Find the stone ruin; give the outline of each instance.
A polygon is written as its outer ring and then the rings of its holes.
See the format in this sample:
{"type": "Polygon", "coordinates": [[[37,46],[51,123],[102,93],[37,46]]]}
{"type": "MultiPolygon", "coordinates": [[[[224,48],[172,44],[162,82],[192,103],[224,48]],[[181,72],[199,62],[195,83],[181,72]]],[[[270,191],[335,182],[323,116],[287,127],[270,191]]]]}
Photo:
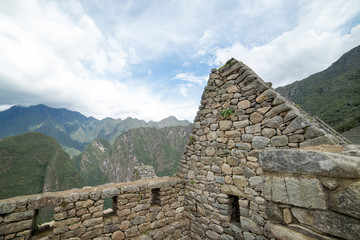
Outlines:
{"type": "Polygon", "coordinates": [[[96,187],[12,198],[0,201],[0,239],[171,239],[209,239],[220,240],[241,239],[252,240],[275,239],[285,240],[292,239],[360,239],[360,150],[317,118],[313,118],[274,91],[269,84],[264,83],[249,67],[232,58],[221,69],[213,69],[203,93],[200,107],[194,122],[194,127],[177,172],[177,176],[139,180],[134,182],[110,184],[96,187]],[[39,209],[51,206],[55,211],[53,223],[37,228],[35,223],[39,209]],[[105,210],[103,206],[106,199],[111,199],[112,208],[105,210]]]}

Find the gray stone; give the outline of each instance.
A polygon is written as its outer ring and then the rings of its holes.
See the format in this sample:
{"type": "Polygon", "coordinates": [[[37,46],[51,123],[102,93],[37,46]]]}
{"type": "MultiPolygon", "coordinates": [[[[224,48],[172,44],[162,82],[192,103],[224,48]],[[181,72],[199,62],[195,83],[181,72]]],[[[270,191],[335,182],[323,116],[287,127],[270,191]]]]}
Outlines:
{"type": "Polygon", "coordinates": [[[253,125],[245,127],[245,131],[247,134],[260,133],[261,131],[261,129],[260,124],[256,124],[254,125],[253,125]]]}
{"type": "Polygon", "coordinates": [[[30,211],[18,212],[12,213],[8,215],[5,216],[4,221],[5,222],[15,222],[28,219],[33,217],[35,212],[34,210],[28,210],[30,211]]]}
{"type": "Polygon", "coordinates": [[[271,233],[273,237],[279,240],[316,240],[320,238],[314,238],[296,231],[292,230],[293,229],[280,225],[269,222],[269,228],[271,233]]]}
{"type": "Polygon", "coordinates": [[[262,123],[263,126],[271,128],[277,128],[282,124],[283,120],[284,119],[280,116],[274,116],[273,118],[266,120],[262,123]]]}
{"type": "Polygon", "coordinates": [[[68,203],[76,202],[78,199],[79,201],[80,195],[79,193],[72,193],[70,194],[64,198],[64,201],[68,203]]]}
{"type": "Polygon", "coordinates": [[[277,106],[278,105],[286,102],[285,98],[281,97],[283,96],[278,96],[273,100],[272,105],[273,106],[277,106]]]}
{"type": "Polygon", "coordinates": [[[0,203],[0,214],[4,214],[9,213],[14,211],[16,207],[16,202],[14,201],[3,201],[1,202],[0,203]]]}
{"type": "Polygon", "coordinates": [[[246,230],[248,230],[257,234],[261,234],[262,231],[261,230],[260,226],[254,221],[245,217],[241,216],[240,217],[241,227],[246,230]]]}
{"type": "Polygon", "coordinates": [[[278,147],[287,146],[288,142],[288,140],[287,136],[283,135],[281,136],[275,136],[271,138],[271,145],[274,147],[278,147]]]}
{"type": "MultiPolygon", "coordinates": [[[[306,119],[300,116],[298,116],[292,121],[290,123],[285,129],[283,132],[283,134],[286,134],[291,133],[299,129],[305,128],[306,127],[310,125],[310,122],[306,119]]],[[[281,106],[280,104],[279,106],[281,106]]]]}
{"type": "Polygon", "coordinates": [[[261,102],[265,101],[269,99],[272,99],[277,96],[277,93],[272,89],[267,89],[256,98],[256,102],[259,103],[263,103],[261,102]]]}
{"type": "Polygon", "coordinates": [[[316,127],[317,126],[311,125],[306,129],[304,136],[306,139],[310,139],[318,137],[325,135],[325,131],[316,127]]]}
{"type": "Polygon", "coordinates": [[[237,121],[233,123],[233,126],[237,129],[238,129],[248,126],[250,124],[249,121],[250,120],[245,120],[241,121],[237,121]]]}
{"type": "Polygon", "coordinates": [[[270,138],[274,136],[275,134],[276,136],[276,130],[269,128],[264,128],[262,131],[262,135],[265,137],[270,138]]]}
{"type": "Polygon", "coordinates": [[[291,110],[286,114],[284,118],[284,122],[288,122],[289,121],[300,115],[300,113],[296,110],[293,109],[291,110]]]}
{"type": "Polygon", "coordinates": [[[227,163],[231,166],[238,166],[240,163],[240,159],[236,157],[232,156],[229,156],[227,159],[227,163]]]}
{"type": "Polygon", "coordinates": [[[310,210],[303,209],[299,208],[292,208],[291,210],[294,216],[301,224],[305,225],[322,232],[342,238],[349,239],[349,240],[360,239],[360,224],[359,220],[336,213],[328,211],[310,210]]]}
{"type": "Polygon", "coordinates": [[[0,233],[2,236],[23,231],[23,230],[30,229],[32,226],[33,221],[31,220],[27,220],[23,221],[17,222],[7,224],[0,226],[0,233]]]}
{"type": "Polygon", "coordinates": [[[254,124],[259,123],[263,120],[263,116],[257,112],[253,112],[250,116],[250,121],[254,124]]]}
{"type": "Polygon", "coordinates": [[[240,101],[237,106],[239,109],[245,109],[249,108],[251,104],[250,101],[246,100],[242,100],[244,101],[240,101]]]}
{"type": "Polygon", "coordinates": [[[215,148],[213,147],[207,147],[205,150],[205,154],[208,156],[214,156],[216,152],[215,148]]]}
{"type": "Polygon", "coordinates": [[[311,139],[306,141],[302,143],[300,143],[300,148],[303,148],[311,146],[321,145],[325,144],[330,145],[334,145],[338,143],[337,139],[333,135],[327,134],[326,135],[311,139]]]}
{"type": "Polygon", "coordinates": [[[357,182],[350,185],[339,189],[331,193],[330,198],[330,208],[335,211],[354,217],[358,219],[360,219],[360,181],[357,182]]]}
{"type": "Polygon", "coordinates": [[[306,174],[315,174],[319,176],[349,178],[360,178],[360,160],[358,157],[346,156],[339,154],[313,151],[297,150],[282,150],[278,149],[276,150],[266,150],[261,153],[259,157],[259,161],[264,171],[289,173],[306,174]]]}
{"type": "Polygon", "coordinates": [[[255,149],[262,149],[266,147],[270,141],[271,140],[265,137],[259,136],[254,136],[252,140],[252,147],[255,149]]]}
{"type": "Polygon", "coordinates": [[[279,207],[275,204],[270,202],[266,202],[265,205],[265,212],[268,218],[271,219],[272,222],[278,223],[282,223],[283,221],[283,216],[281,211],[279,207]]]}
{"type": "Polygon", "coordinates": [[[247,142],[247,143],[252,141],[253,135],[251,134],[242,134],[242,140],[243,142],[247,142]]]}
{"type": "Polygon", "coordinates": [[[116,196],[120,194],[120,190],[116,188],[110,188],[102,190],[102,195],[101,197],[102,199],[109,198],[116,196]]]}
{"type": "Polygon", "coordinates": [[[256,176],[256,173],[249,168],[250,167],[245,167],[244,170],[244,176],[249,178],[250,177],[256,176]]]}
{"type": "Polygon", "coordinates": [[[326,209],[327,205],[325,192],[319,180],[315,179],[300,178],[288,177],[281,177],[274,176],[270,177],[265,177],[265,188],[271,188],[263,192],[264,196],[267,200],[271,201],[280,202],[286,204],[290,204],[295,206],[313,209],[326,209]]]}
{"type": "Polygon", "coordinates": [[[291,107],[288,103],[284,103],[279,105],[275,107],[274,107],[268,111],[265,115],[266,117],[270,118],[281,113],[290,109],[291,109],[291,107]]]}
{"type": "Polygon", "coordinates": [[[205,233],[208,238],[211,239],[217,240],[220,239],[220,235],[213,231],[209,230],[207,231],[205,232],[207,233],[205,233]]]}
{"type": "Polygon", "coordinates": [[[289,142],[292,143],[296,143],[303,142],[304,140],[304,135],[300,134],[293,134],[295,135],[290,135],[289,138],[289,142]]]}
{"type": "Polygon", "coordinates": [[[227,130],[231,129],[232,123],[232,121],[224,120],[226,121],[220,121],[220,130],[227,130]]]}
{"type": "Polygon", "coordinates": [[[30,198],[28,202],[28,209],[31,210],[37,209],[50,206],[54,206],[59,205],[62,201],[61,197],[57,196],[51,196],[41,195],[41,196],[30,198]]]}
{"type": "Polygon", "coordinates": [[[232,185],[221,185],[221,191],[222,193],[232,195],[241,197],[245,197],[245,195],[243,191],[236,186],[232,185]]]}

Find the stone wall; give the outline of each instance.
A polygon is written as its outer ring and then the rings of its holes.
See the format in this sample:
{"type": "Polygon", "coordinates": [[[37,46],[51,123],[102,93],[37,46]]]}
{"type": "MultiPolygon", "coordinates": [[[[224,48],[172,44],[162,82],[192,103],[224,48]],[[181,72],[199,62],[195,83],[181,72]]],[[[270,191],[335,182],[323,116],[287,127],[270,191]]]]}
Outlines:
{"type": "Polygon", "coordinates": [[[127,183],[122,183],[77,189],[61,192],[19,197],[4,200],[0,200],[0,239],[30,239],[56,239],[182,239],[187,239],[188,231],[182,216],[184,208],[184,187],[183,180],[174,177],[172,178],[157,178],[127,183]],[[54,208],[54,222],[40,227],[36,226],[36,218],[40,209],[50,206],[54,208]],[[104,210],[103,204],[106,199],[110,199],[114,206],[110,209],[104,210]]]}
{"type": "Polygon", "coordinates": [[[132,174],[131,181],[143,180],[146,179],[155,178],[157,177],[155,171],[153,167],[148,165],[144,165],[142,166],[135,166],[132,174]]]}
{"type": "Polygon", "coordinates": [[[271,238],[265,227],[269,219],[266,209],[266,199],[263,190],[264,181],[263,170],[259,163],[259,154],[265,149],[297,149],[322,144],[336,145],[340,143],[345,143],[344,139],[331,134],[332,129],[319,122],[298,108],[291,102],[283,98],[271,88],[271,84],[264,83],[249,67],[234,59],[230,59],[221,69],[213,69],[201,99],[201,104],[194,122],[194,129],[178,170],[178,176],[186,180],[185,201],[185,216],[190,222],[189,227],[191,239],[236,239],[257,240],[271,238]]]}
{"type": "Polygon", "coordinates": [[[269,151],[265,150],[260,156],[260,163],[264,172],[264,190],[263,195],[267,201],[265,211],[270,221],[266,227],[271,234],[277,239],[300,239],[331,239],[338,238],[351,240],[360,238],[360,158],[358,157],[339,154],[310,151],[296,150],[273,150],[269,151]]]}

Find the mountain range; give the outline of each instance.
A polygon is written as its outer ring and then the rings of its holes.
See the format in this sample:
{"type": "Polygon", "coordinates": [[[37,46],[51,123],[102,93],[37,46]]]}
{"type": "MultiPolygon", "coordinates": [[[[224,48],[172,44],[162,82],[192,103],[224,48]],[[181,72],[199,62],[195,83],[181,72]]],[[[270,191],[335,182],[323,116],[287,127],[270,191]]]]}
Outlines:
{"type": "Polygon", "coordinates": [[[310,76],[300,81],[295,82],[286,86],[277,88],[276,91],[285,97],[297,104],[307,112],[314,116],[317,116],[339,132],[347,131],[360,125],[360,46],[357,46],[343,55],[335,62],[325,70],[310,76]]]}
{"type": "Polygon", "coordinates": [[[143,127],[130,130],[118,136],[113,145],[105,139],[98,138],[93,141],[87,146],[82,154],[73,158],[74,163],[77,168],[85,180],[86,185],[94,186],[110,182],[117,182],[126,181],[131,178],[134,167],[140,165],[150,165],[154,167],[155,171],[158,176],[169,176],[174,174],[180,161],[185,146],[188,142],[192,128],[192,124],[187,126],[176,126],[160,128],[160,129],[155,128],[143,127]]]}
{"type": "Polygon", "coordinates": [[[106,139],[113,143],[118,136],[130,129],[142,127],[150,127],[161,128],[169,126],[175,126],[180,125],[185,126],[191,123],[185,120],[181,121],[172,116],[157,122],[150,121],[148,122],[134,118],[129,117],[123,120],[120,119],[106,118],[102,120],[98,120],[92,117],[86,117],[79,112],[71,111],[63,108],[59,109],[51,108],[44,105],[37,105],[28,107],[14,106],[7,110],[0,112],[0,138],[17,135],[28,132],[40,132],[53,137],[58,141],[66,152],[72,157],[81,153],[90,142],[98,137],[106,139]]]}

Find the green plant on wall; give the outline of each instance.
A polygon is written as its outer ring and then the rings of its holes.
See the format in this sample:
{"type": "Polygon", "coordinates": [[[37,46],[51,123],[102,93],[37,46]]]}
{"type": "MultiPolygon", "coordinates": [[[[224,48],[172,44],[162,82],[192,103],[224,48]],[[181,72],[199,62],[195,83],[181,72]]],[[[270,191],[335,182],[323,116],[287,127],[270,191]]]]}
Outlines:
{"type": "Polygon", "coordinates": [[[232,108],[229,108],[229,109],[222,111],[221,114],[224,118],[228,119],[231,118],[231,117],[234,112],[232,108]]]}
{"type": "Polygon", "coordinates": [[[192,144],[196,141],[195,140],[194,136],[189,136],[190,143],[192,144]]]}

